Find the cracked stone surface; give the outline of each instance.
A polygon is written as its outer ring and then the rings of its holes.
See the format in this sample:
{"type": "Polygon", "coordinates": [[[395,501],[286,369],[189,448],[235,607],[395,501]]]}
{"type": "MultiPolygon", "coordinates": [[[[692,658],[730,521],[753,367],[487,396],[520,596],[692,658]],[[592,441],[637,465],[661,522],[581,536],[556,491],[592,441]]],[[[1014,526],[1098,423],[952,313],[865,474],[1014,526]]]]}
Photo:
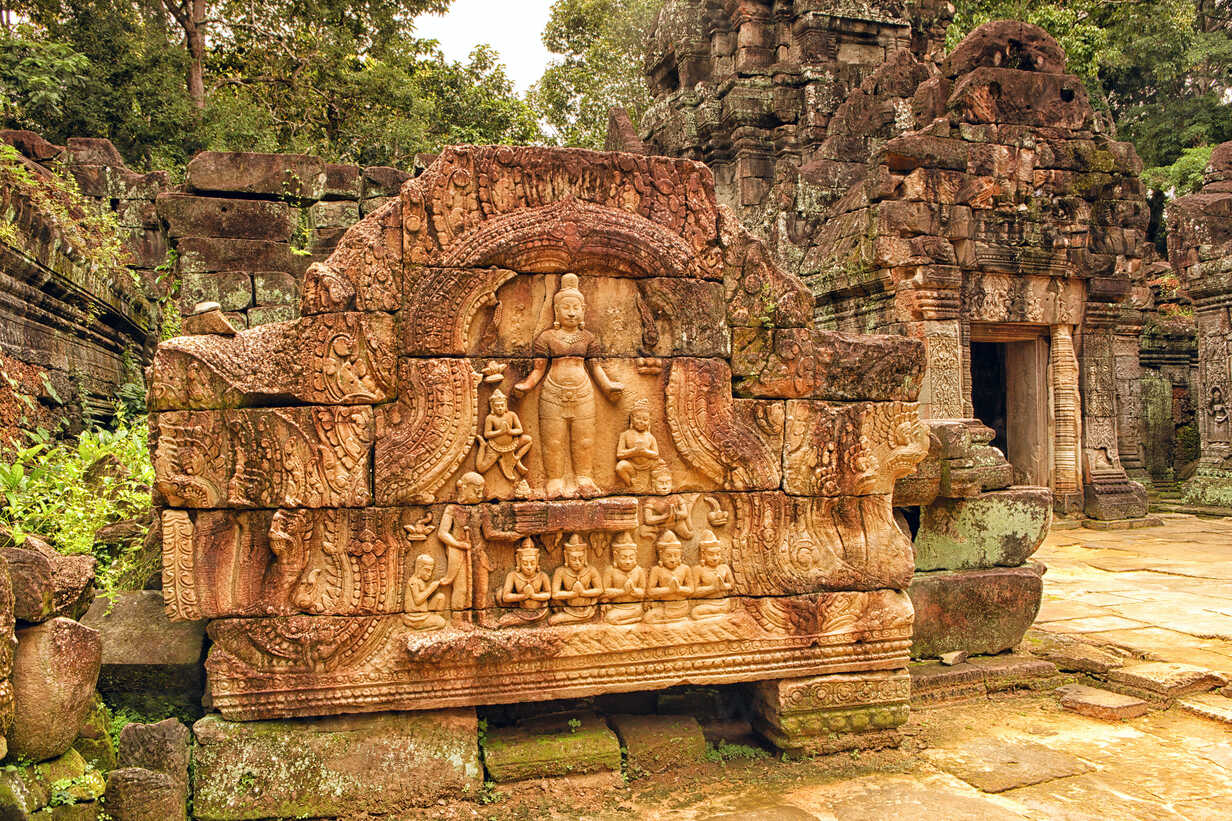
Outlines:
{"type": "MultiPolygon", "coordinates": [[[[1076,642],[1114,654],[1125,651],[1135,656],[1116,666],[1102,653],[1096,666],[1110,670],[1142,660],[1192,665],[1227,677],[1232,675],[1232,552],[1226,548],[1232,538],[1232,518],[1215,520],[1180,514],[1163,514],[1163,526],[1121,531],[1098,531],[1081,528],[1052,531],[1035,556],[1050,568],[1044,579],[1043,603],[1027,646],[1033,651],[1050,637],[1076,642]]],[[[1041,655],[1065,667],[1061,660],[1046,652],[1041,655]]]]}

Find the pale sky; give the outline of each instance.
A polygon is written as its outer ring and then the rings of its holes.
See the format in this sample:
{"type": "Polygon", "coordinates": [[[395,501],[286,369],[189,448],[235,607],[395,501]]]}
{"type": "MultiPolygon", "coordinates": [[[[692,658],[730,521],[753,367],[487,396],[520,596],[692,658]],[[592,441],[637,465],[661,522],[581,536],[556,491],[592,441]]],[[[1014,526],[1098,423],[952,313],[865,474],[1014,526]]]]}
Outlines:
{"type": "Polygon", "coordinates": [[[446,57],[452,60],[465,61],[472,48],[482,42],[492,46],[500,55],[517,90],[524,93],[539,79],[550,58],[550,52],[542,45],[541,34],[548,19],[552,0],[454,0],[445,15],[424,14],[415,19],[416,36],[438,40],[446,57]]]}

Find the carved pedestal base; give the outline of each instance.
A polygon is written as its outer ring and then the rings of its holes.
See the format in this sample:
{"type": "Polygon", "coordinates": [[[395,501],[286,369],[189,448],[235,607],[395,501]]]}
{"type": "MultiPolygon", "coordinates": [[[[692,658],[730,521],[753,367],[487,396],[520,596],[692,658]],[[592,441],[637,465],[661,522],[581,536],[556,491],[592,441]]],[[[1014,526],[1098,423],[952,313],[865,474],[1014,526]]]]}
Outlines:
{"type": "Polygon", "coordinates": [[[1104,477],[1097,474],[1088,482],[1084,482],[1085,512],[1089,518],[1102,520],[1133,519],[1146,516],[1148,509],[1147,491],[1141,484],[1131,481],[1124,475],[1104,477]]]}
{"type": "Polygon", "coordinates": [[[905,670],[842,674],[761,682],[756,686],[754,702],[754,727],[779,749],[796,754],[822,754],[854,749],[873,749],[897,745],[901,739],[896,729],[908,719],[911,679],[905,670]]]}

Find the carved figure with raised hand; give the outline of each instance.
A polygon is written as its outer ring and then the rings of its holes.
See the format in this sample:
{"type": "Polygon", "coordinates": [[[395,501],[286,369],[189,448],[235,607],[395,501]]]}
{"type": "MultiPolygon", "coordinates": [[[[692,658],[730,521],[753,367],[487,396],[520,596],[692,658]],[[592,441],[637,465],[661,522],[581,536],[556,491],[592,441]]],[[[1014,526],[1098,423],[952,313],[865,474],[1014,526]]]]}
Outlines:
{"type": "Polygon", "coordinates": [[[649,431],[650,421],[649,402],[645,399],[639,399],[634,403],[630,418],[630,427],[620,435],[616,451],[617,463],[615,469],[616,475],[625,485],[638,490],[644,489],[645,478],[649,477],[653,469],[662,462],[656,437],[649,431]]]}
{"type": "Polygon", "coordinates": [[[590,621],[596,613],[598,600],[604,592],[599,572],[587,562],[588,545],[575,532],[564,545],[564,564],[554,571],[552,583],[552,595],[555,610],[549,618],[549,624],[572,624],[590,621]]]}
{"type": "Polygon", "coordinates": [[[528,537],[522,541],[515,555],[516,567],[508,573],[500,595],[500,604],[512,608],[498,620],[498,626],[508,626],[534,623],[544,618],[548,613],[548,603],[552,597],[551,584],[547,574],[540,570],[539,550],[532,539],[528,537]]]}
{"type": "Polygon", "coordinates": [[[521,498],[528,498],[532,493],[526,478],[529,469],[522,460],[533,444],[532,437],[525,433],[520,419],[516,412],[509,409],[506,396],[498,387],[489,398],[490,413],[485,418],[483,436],[476,436],[478,451],[476,455],[476,470],[483,475],[495,465],[499,467],[501,474],[515,485],[514,494],[521,498]]]}
{"type": "Polygon", "coordinates": [[[577,274],[563,274],[560,288],[553,297],[554,324],[535,338],[532,351],[534,358],[532,371],[512,388],[513,396],[521,397],[542,383],[538,401],[539,427],[543,445],[543,460],[546,477],[546,494],[550,499],[569,495],[596,496],[602,493],[593,477],[594,440],[596,411],[594,388],[595,383],[611,402],[624,390],[621,384],[610,379],[599,362],[593,358],[598,352],[596,336],[584,327],[585,299],[578,287],[577,274]],[[571,463],[573,483],[568,483],[567,458],[571,463]]]}
{"type": "Polygon", "coordinates": [[[650,570],[648,582],[648,598],[652,603],[643,620],[650,623],[663,623],[681,621],[689,618],[690,612],[689,598],[693,594],[691,569],[683,561],[683,547],[678,537],[670,530],[666,530],[655,543],[659,562],[650,570]]]}
{"type": "Polygon", "coordinates": [[[441,580],[431,580],[436,566],[435,558],[427,554],[419,554],[415,561],[413,574],[408,581],[405,597],[403,620],[406,624],[416,630],[431,630],[443,628],[448,621],[439,613],[447,608],[446,596],[439,591],[441,580]]]}
{"type": "Polygon", "coordinates": [[[654,492],[662,495],[648,497],[643,501],[642,524],[652,535],[660,528],[673,530],[686,539],[692,538],[693,532],[688,505],[681,496],[672,494],[672,478],[670,468],[662,461],[654,469],[652,475],[654,492]]]}
{"type": "Polygon", "coordinates": [[[638,565],[637,544],[628,532],[622,532],[611,545],[612,563],[603,573],[603,618],[608,624],[625,625],[641,622],[645,612],[643,601],[646,593],[647,578],[645,569],[638,565]]]}
{"type": "Polygon", "coordinates": [[[696,599],[702,599],[693,604],[691,615],[694,620],[705,620],[721,618],[730,613],[733,604],[728,596],[735,586],[734,576],[730,567],[723,560],[723,545],[711,530],[704,530],[698,544],[700,564],[693,568],[693,594],[696,599]]]}
{"type": "Polygon", "coordinates": [[[466,506],[481,502],[485,494],[484,479],[479,473],[467,472],[457,480],[457,493],[459,504],[446,505],[436,534],[446,547],[446,573],[439,584],[450,589],[450,609],[456,614],[467,612],[471,604],[469,584],[472,574],[474,540],[479,536],[478,510],[466,506]]]}

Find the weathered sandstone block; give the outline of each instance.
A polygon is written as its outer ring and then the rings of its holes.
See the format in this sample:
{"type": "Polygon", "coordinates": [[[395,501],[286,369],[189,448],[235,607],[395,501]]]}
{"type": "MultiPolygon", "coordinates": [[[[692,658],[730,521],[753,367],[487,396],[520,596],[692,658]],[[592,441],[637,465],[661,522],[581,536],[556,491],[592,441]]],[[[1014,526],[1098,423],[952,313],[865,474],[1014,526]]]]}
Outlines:
{"type": "Polygon", "coordinates": [[[39,551],[25,548],[3,548],[3,553],[12,583],[13,613],[18,620],[30,623],[39,623],[50,617],[55,612],[53,570],[50,559],[39,551]]]}
{"type": "Polygon", "coordinates": [[[607,771],[619,771],[621,766],[621,748],[616,735],[599,716],[593,714],[577,716],[562,715],[530,720],[515,726],[490,729],[483,746],[485,767],[493,780],[503,782],[566,775],[582,775],[607,771]]]}
{"type": "Polygon", "coordinates": [[[258,200],[203,197],[177,193],[165,193],[156,198],[158,214],[167,224],[172,237],[216,237],[287,242],[292,234],[293,226],[290,208],[284,203],[258,200]]]}
{"type": "Polygon", "coordinates": [[[100,633],[102,645],[101,668],[98,687],[113,705],[129,707],[141,714],[150,714],[173,708],[192,713],[200,710],[203,681],[201,666],[205,626],[203,622],[169,621],[164,611],[162,592],[152,590],[121,592],[113,598],[96,602],[82,622],[100,633]]]}
{"type": "Polygon", "coordinates": [[[323,196],[326,183],[326,165],[319,157],[307,155],[273,154],[207,151],[197,155],[187,166],[187,182],[190,190],[211,193],[265,195],[290,199],[319,199],[323,196]]]}
{"type": "Polygon", "coordinates": [[[953,650],[965,650],[972,654],[995,654],[1016,646],[1038,614],[1042,593],[1042,565],[1034,564],[1023,567],[967,570],[952,572],[917,573],[908,591],[916,616],[911,653],[913,658],[932,658],[953,650]]]}
{"type": "Polygon", "coordinates": [[[12,683],[15,710],[13,726],[7,737],[9,758],[41,761],[57,756],[68,750],[91,707],[101,660],[101,640],[97,631],[69,619],[56,618],[47,622],[17,631],[18,644],[13,669],[12,683]]]}
{"type": "Polygon", "coordinates": [[[474,795],[484,779],[477,746],[477,725],[474,710],[446,710],[288,721],[230,722],[211,715],[198,721],[193,728],[197,744],[193,770],[194,815],[204,821],[345,815],[363,812],[396,813],[434,804],[440,798],[474,795]]]}
{"type": "Polygon", "coordinates": [[[107,776],[105,802],[107,814],[118,821],[183,821],[186,817],[183,797],[173,779],[164,772],[135,767],[123,767],[112,771],[107,776]]]}
{"type": "Polygon", "coordinates": [[[788,752],[811,754],[829,753],[847,749],[873,748],[898,745],[896,728],[907,721],[912,680],[906,671],[868,673],[850,673],[764,682],[757,684],[754,698],[755,728],[777,747],[788,752]]]}
{"type": "Polygon", "coordinates": [[[627,769],[630,775],[641,773],[678,772],[703,759],[706,751],[706,740],[697,719],[690,715],[615,715],[609,717],[609,723],[615,731],[625,752],[627,769]]]}

